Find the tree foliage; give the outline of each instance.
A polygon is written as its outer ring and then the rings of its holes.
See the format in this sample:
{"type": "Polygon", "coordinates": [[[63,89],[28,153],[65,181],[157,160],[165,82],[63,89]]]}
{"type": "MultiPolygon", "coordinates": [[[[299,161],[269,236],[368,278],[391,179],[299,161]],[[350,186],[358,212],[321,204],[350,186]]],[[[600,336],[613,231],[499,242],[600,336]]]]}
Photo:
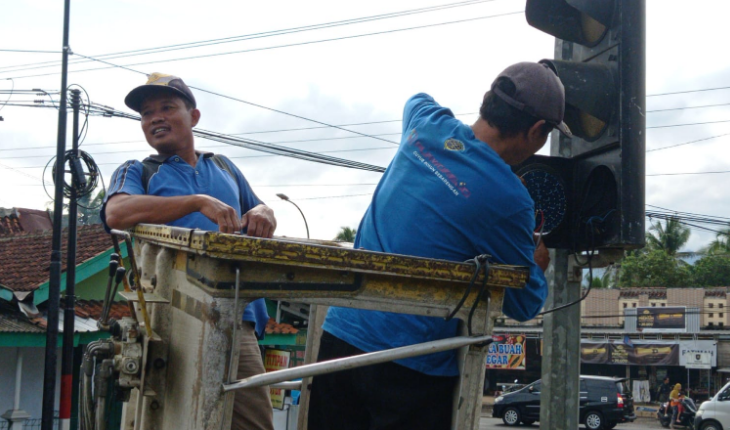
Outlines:
{"type": "Polygon", "coordinates": [[[639,254],[627,254],[621,264],[621,269],[619,279],[619,286],[624,287],[687,287],[692,286],[692,275],[690,266],[678,260],[662,249],[652,249],[645,253],[639,254]]]}
{"type": "Polygon", "coordinates": [[[711,242],[703,251],[708,254],[730,254],[730,227],[723,229],[716,234],[716,239],[711,242]]]}
{"type": "Polygon", "coordinates": [[[340,231],[337,235],[334,240],[338,241],[349,242],[354,242],[356,236],[357,230],[353,228],[343,226],[340,231]]]}
{"type": "Polygon", "coordinates": [[[650,231],[646,233],[646,241],[648,250],[662,250],[671,256],[675,255],[680,248],[686,244],[690,236],[690,230],[681,224],[677,218],[670,218],[663,224],[660,222],[651,225],[650,231]]]}
{"type": "Polygon", "coordinates": [[[693,267],[693,273],[694,283],[699,286],[703,287],[726,286],[730,286],[730,258],[718,255],[707,255],[695,263],[693,267]]]}

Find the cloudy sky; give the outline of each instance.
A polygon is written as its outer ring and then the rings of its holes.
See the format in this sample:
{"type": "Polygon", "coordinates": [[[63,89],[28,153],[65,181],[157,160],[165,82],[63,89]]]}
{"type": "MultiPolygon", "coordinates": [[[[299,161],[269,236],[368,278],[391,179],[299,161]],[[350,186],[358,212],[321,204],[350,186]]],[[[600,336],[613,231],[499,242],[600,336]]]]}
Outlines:
{"type": "MultiPolygon", "coordinates": [[[[278,35],[269,32],[454,3],[448,0],[342,2],[321,0],[301,1],[270,0],[265,2],[210,0],[204,1],[72,0],[70,46],[76,54],[91,56],[249,35],[255,38],[167,52],[106,59],[134,70],[111,68],[97,61],[72,64],[68,82],[82,85],[94,102],[128,111],[122,100],[129,90],[145,82],[143,73],[160,72],[181,76],[189,85],[328,124],[339,125],[377,138],[362,136],[198,91],[196,97],[203,116],[198,127],[386,167],[395,152],[403,103],[416,92],[428,92],[467,123],[473,123],[483,94],[496,74],[513,62],[553,58],[553,38],[526,25],[523,0],[492,0],[391,18],[278,35]]],[[[313,238],[332,239],[341,226],[357,227],[381,174],[324,165],[260,153],[197,138],[196,147],[226,154],[238,164],[260,197],[274,209],[279,221],[278,235],[305,236],[302,218],[294,206],[278,199],[275,193],[286,193],[305,213],[313,238]]],[[[700,0],[690,3],[671,0],[647,0],[647,95],[730,86],[730,57],[716,48],[726,39],[730,3],[723,0],[700,0]]],[[[647,153],[647,175],[730,170],[730,121],[730,89],[647,97],[647,146],[649,150],[707,138],[700,142],[647,153]],[[650,127],[707,122],[717,123],[663,128],[650,127]]],[[[50,200],[42,186],[43,167],[54,154],[59,114],[53,109],[6,106],[0,109],[0,207],[46,208],[50,200]]],[[[60,60],[60,54],[22,53],[7,50],[59,51],[62,43],[62,2],[47,0],[7,1],[0,16],[0,89],[60,89],[60,66],[21,70],[9,66],[60,60]]],[[[648,176],[646,203],[674,210],[730,217],[728,174],[648,176]]],[[[128,119],[91,117],[83,148],[94,157],[107,181],[117,165],[128,159],[141,159],[150,153],[137,122],[128,119]]],[[[714,237],[697,229],[686,249],[695,251],[714,237]]],[[[14,94],[8,101],[19,103],[43,97],[14,94]]],[[[9,97],[0,94],[0,104],[9,97]]],[[[72,56],[73,63],[84,57],[72,56]]]]}

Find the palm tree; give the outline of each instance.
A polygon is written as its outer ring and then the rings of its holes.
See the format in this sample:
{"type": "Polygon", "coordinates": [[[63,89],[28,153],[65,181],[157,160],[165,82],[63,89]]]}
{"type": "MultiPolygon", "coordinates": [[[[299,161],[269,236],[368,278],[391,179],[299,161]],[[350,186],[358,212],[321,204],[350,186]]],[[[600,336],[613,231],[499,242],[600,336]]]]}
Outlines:
{"type": "Polygon", "coordinates": [[[650,249],[663,250],[668,254],[674,256],[680,248],[686,244],[690,236],[690,230],[681,224],[677,218],[673,217],[666,220],[664,225],[660,222],[651,225],[650,232],[647,232],[646,237],[647,247],[650,249]],[[656,232],[656,234],[652,233],[651,231],[656,232]]]}
{"type": "Polygon", "coordinates": [[[334,240],[338,241],[347,242],[354,242],[356,236],[357,230],[355,229],[343,226],[340,231],[337,235],[334,240]]]}
{"type": "Polygon", "coordinates": [[[730,253],[730,227],[726,227],[720,231],[718,231],[716,235],[716,239],[712,241],[709,245],[701,251],[708,254],[726,254],[730,253]]]}

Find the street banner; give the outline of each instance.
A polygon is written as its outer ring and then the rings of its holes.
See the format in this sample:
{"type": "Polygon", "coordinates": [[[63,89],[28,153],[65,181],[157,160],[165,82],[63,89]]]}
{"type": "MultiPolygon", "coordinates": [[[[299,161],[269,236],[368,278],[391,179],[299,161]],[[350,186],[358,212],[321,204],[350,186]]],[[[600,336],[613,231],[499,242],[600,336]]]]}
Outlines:
{"type": "Polygon", "coordinates": [[[627,343],[623,342],[598,342],[588,341],[586,342],[581,342],[581,362],[589,364],[629,365],[674,366],[680,365],[679,352],[679,344],[661,343],[641,343],[637,341],[627,343]]]}
{"type": "Polygon", "coordinates": [[[526,365],[525,348],[526,337],[523,333],[522,335],[497,335],[493,336],[493,342],[489,345],[487,358],[486,367],[490,369],[501,369],[524,370],[526,365]]]}
{"type": "MultiPolygon", "coordinates": [[[[266,349],[264,365],[267,372],[277,370],[287,369],[290,363],[291,351],[272,349],[266,349]]],[[[270,395],[273,408],[284,409],[284,405],[285,389],[278,389],[270,388],[270,395]]]]}
{"type": "Polygon", "coordinates": [[[605,364],[609,362],[609,356],[610,352],[608,344],[604,342],[594,343],[582,342],[580,346],[581,350],[581,362],[591,364],[605,364]]]}

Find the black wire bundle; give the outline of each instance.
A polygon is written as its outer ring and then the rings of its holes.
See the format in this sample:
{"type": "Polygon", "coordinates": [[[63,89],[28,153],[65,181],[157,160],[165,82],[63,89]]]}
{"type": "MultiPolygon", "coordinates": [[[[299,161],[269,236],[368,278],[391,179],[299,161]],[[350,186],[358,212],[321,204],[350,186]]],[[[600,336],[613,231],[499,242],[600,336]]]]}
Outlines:
{"type": "MultiPolygon", "coordinates": [[[[82,175],[87,177],[86,183],[75,190],[77,198],[89,195],[95,190],[98,185],[101,175],[101,171],[91,155],[84,151],[78,150],[78,157],[74,150],[70,150],[65,153],[63,166],[65,167],[68,162],[71,167],[67,172],[78,175],[82,175]],[[72,172],[75,169],[74,164],[77,159],[81,161],[86,165],[85,170],[82,166],[82,172],[72,172]]],[[[72,190],[72,185],[64,180],[64,195],[70,199],[72,190]]],[[[55,162],[52,169],[53,178],[55,178],[55,172],[58,167],[55,162]]]]}
{"type": "Polygon", "coordinates": [[[451,320],[461,308],[470,294],[477,278],[483,267],[484,277],[479,292],[469,312],[467,327],[469,336],[472,336],[472,318],[485,292],[487,293],[487,297],[492,298],[486,289],[489,271],[489,261],[490,255],[482,254],[466,261],[466,263],[473,264],[475,269],[469,284],[462,297],[455,307],[445,319],[447,321],[451,320]]]}

